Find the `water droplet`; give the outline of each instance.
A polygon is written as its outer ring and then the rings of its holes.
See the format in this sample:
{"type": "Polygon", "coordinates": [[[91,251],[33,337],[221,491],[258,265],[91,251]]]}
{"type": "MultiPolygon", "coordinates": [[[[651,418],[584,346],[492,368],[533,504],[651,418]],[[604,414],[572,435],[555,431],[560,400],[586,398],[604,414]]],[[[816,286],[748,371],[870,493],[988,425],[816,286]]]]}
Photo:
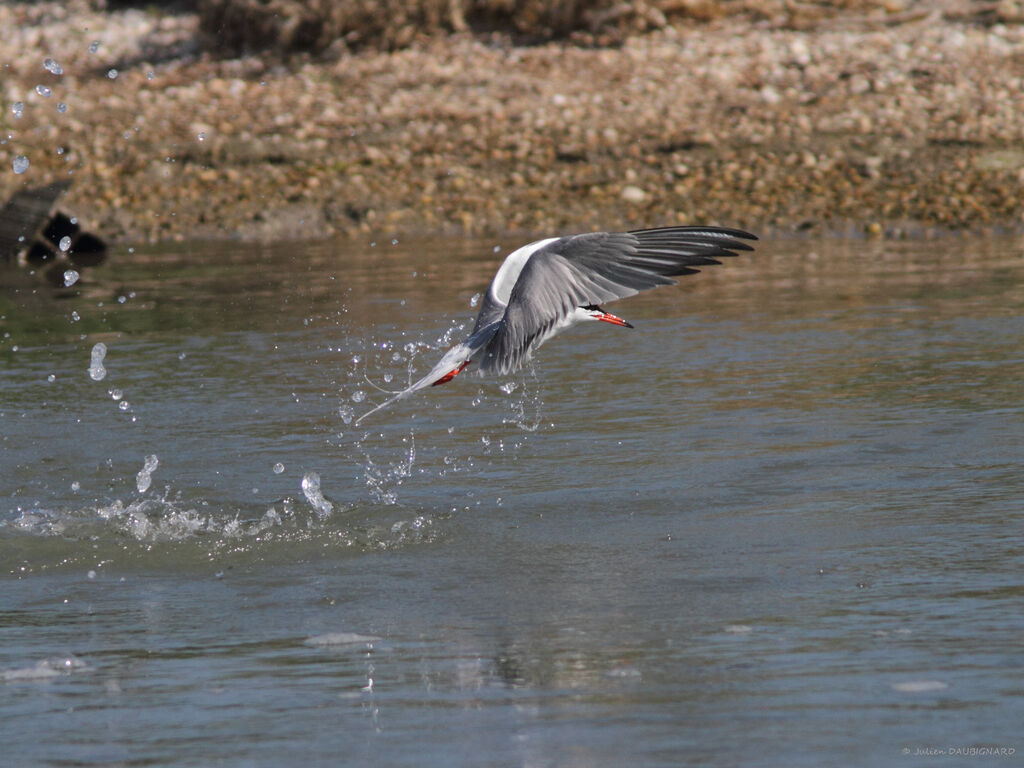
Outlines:
{"type": "Polygon", "coordinates": [[[24,104],[21,100],[13,103],[12,107],[12,111],[15,118],[21,118],[23,114],[24,110],[24,104]]]}
{"type": "Polygon", "coordinates": [[[146,72],[146,76],[147,80],[153,80],[155,77],[155,72],[151,70],[146,72]]]}
{"type": "Polygon", "coordinates": [[[103,363],[107,350],[105,343],[99,342],[93,346],[91,353],[91,362],[88,371],[90,378],[95,381],[101,381],[106,375],[106,370],[103,363]]]}
{"type": "Polygon", "coordinates": [[[124,412],[128,411],[130,407],[129,401],[122,400],[118,405],[119,409],[124,412]]]}
{"type": "Polygon", "coordinates": [[[273,465],[273,472],[276,474],[282,474],[285,469],[283,463],[278,462],[273,465]]]}
{"type": "Polygon", "coordinates": [[[324,497],[320,487],[320,478],[318,474],[314,472],[307,472],[303,477],[301,484],[301,488],[305,497],[310,504],[317,512],[319,517],[325,518],[333,512],[333,504],[324,497]]]}
{"type": "Polygon", "coordinates": [[[393,374],[389,373],[387,373],[383,375],[383,379],[385,383],[391,383],[393,380],[393,374]]]}
{"type": "Polygon", "coordinates": [[[87,573],[87,577],[90,581],[95,579],[97,575],[95,570],[89,570],[87,573]]]}
{"type": "MultiPolygon", "coordinates": [[[[75,284],[79,278],[79,274],[76,270],[71,269],[64,271],[63,278],[65,287],[69,287],[75,284]]],[[[66,250],[63,247],[62,250],[66,250]]]]}
{"type": "Polygon", "coordinates": [[[47,98],[52,94],[52,90],[48,87],[44,85],[40,84],[35,87],[35,91],[42,97],[47,98]]]}
{"type": "Polygon", "coordinates": [[[122,400],[123,396],[123,391],[117,388],[113,388],[108,392],[114,401],[118,401],[122,400]]]}
{"type": "Polygon", "coordinates": [[[138,493],[143,493],[148,490],[151,484],[151,475],[158,468],[159,461],[157,455],[149,455],[145,457],[143,469],[138,472],[136,478],[136,485],[138,493]]]}
{"type": "Polygon", "coordinates": [[[67,104],[63,102],[59,102],[57,105],[57,111],[60,113],[67,113],[67,104]]]}
{"type": "Polygon", "coordinates": [[[30,162],[28,158],[24,155],[17,155],[13,161],[13,169],[15,174],[22,174],[29,168],[30,162]]]}
{"type": "Polygon", "coordinates": [[[72,491],[77,492],[79,491],[81,486],[79,481],[73,481],[70,486],[72,491]]]}
{"type": "Polygon", "coordinates": [[[396,238],[393,238],[391,242],[391,243],[393,246],[398,244],[399,242],[400,241],[396,238]]]}
{"type": "Polygon", "coordinates": [[[55,374],[49,374],[47,377],[47,382],[52,383],[56,380],[56,378],[55,374]]]}
{"type": "Polygon", "coordinates": [[[351,406],[345,405],[340,407],[338,412],[345,424],[350,424],[354,417],[354,410],[351,406]]]}
{"type": "Polygon", "coordinates": [[[98,50],[100,46],[100,41],[93,41],[88,48],[89,53],[95,54],[98,50]]]}
{"type": "Polygon", "coordinates": [[[205,141],[206,137],[206,133],[204,132],[199,132],[197,136],[197,141],[201,142],[205,141]]]}
{"type": "Polygon", "coordinates": [[[515,391],[518,385],[514,382],[509,381],[503,384],[499,387],[501,391],[506,394],[510,394],[515,391]]]}
{"type": "Polygon", "coordinates": [[[63,253],[69,250],[72,242],[70,236],[65,236],[60,239],[59,244],[59,248],[63,253]]]}
{"type": "Polygon", "coordinates": [[[111,68],[107,73],[107,77],[112,80],[116,79],[118,76],[118,70],[115,68],[111,68]]]}
{"type": "Polygon", "coordinates": [[[470,300],[470,306],[475,308],[478,304],[481,297],[481,293],[476,293],[470,300]]]}
{"type": "Polygon", "coordinates": [[[358,403],[364,401],[366,396],[365,392],[361,390],[357,390],[351,394],[351,400],[358,403]]]}
{"type": "Polygon", "coordinates": [[[43,65],[46,70],[55,75],[62,75],[63,73],[62,67],[52,58],[45,58],[43,65]]]}
{"type": "Polygon", "coordinates": [[[73,310],[71,314],[71,321],[73,322],[77,322],[80,320],[80,316],[78,312],[74,310],[73,310]]]}

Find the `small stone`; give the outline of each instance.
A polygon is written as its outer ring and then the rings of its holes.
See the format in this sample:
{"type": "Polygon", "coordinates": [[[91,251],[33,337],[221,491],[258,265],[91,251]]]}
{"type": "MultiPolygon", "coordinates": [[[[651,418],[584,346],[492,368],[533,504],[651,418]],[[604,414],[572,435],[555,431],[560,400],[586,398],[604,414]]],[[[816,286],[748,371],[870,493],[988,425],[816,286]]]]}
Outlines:
{"type": "Polygon", "coordinates": [[[641,203],[645,201],[647,197],[647,193],[642,189],[633,185],[627,185],[622,189],[621,196],[623,200],[632,203],[641,203]]]}

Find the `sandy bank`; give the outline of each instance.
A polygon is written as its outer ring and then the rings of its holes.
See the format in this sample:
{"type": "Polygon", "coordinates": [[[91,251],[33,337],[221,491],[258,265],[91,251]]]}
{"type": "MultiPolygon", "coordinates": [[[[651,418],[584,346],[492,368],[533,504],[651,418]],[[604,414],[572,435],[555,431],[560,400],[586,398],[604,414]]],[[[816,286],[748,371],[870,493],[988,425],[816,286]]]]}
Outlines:
{"type": "Polygon", "coordinates": [[[353,233],[567,231],[687,222],[720,223],[764,230],[813,230],[917,232],[1020,227],[1024,214],[1024,28],[1014,25],[977,25],[938,14],[907,14],[889,23],[850,17],[833,18],[805,29],[787,29],[738,18],[664,29],[629,38],[619,47],[582,48],[561,41],[522,47],[503,39],[454,34],[391,53],[366,50],[323,61],[267,62],[258,58],[220,59],[198,52],[195,17],[128,11],[105,13],[45,4],[0,6],[0,24],[13,32],[0,40],[5,140],[0,148],[0,194],[73,175],[66,203],[105,236],[122,241],[224,237],[279,239],[353,233]],[[13,172],[18,157],[28,159],[28,170],[13,172]]]}

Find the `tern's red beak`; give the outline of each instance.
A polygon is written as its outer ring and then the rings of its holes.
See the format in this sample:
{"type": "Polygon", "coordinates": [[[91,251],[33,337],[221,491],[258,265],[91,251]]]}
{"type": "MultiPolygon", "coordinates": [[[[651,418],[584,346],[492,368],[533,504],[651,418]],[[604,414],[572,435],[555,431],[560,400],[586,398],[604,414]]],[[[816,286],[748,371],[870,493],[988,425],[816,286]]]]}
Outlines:
{"type": "Polygon", "coordinates": [[[602,314],[595,315],[595,319],[615,325],[630,328],[635,327],[628,322],[617,316],[607,312],[600,313],[602,314]]]}

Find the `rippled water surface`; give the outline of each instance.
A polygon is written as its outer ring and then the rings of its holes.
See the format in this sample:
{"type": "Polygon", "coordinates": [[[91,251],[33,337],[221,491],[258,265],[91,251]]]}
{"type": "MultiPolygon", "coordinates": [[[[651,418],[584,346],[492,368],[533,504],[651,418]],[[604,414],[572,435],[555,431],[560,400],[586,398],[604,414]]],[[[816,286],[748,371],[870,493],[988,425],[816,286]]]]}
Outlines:
{"type": "Polygon", "coordinates": [[[1019,239],[949,239],[932,242],[776,241],[671,287],[613,305],[637,330],[587,325],[547,343],[533,368],[498,381],[463,376],[354,425],[354,419],[425,368],[473,322],[475,298],[515,239],[343,242],[261,247],[225,243],[119,253],[59,296],[26,276],[4,271],[0,310],[0,742],[10,765],[390,765],[394,766],[921,765],[1020,761],[1024,692],[1024,261],[1019,239]]]}

